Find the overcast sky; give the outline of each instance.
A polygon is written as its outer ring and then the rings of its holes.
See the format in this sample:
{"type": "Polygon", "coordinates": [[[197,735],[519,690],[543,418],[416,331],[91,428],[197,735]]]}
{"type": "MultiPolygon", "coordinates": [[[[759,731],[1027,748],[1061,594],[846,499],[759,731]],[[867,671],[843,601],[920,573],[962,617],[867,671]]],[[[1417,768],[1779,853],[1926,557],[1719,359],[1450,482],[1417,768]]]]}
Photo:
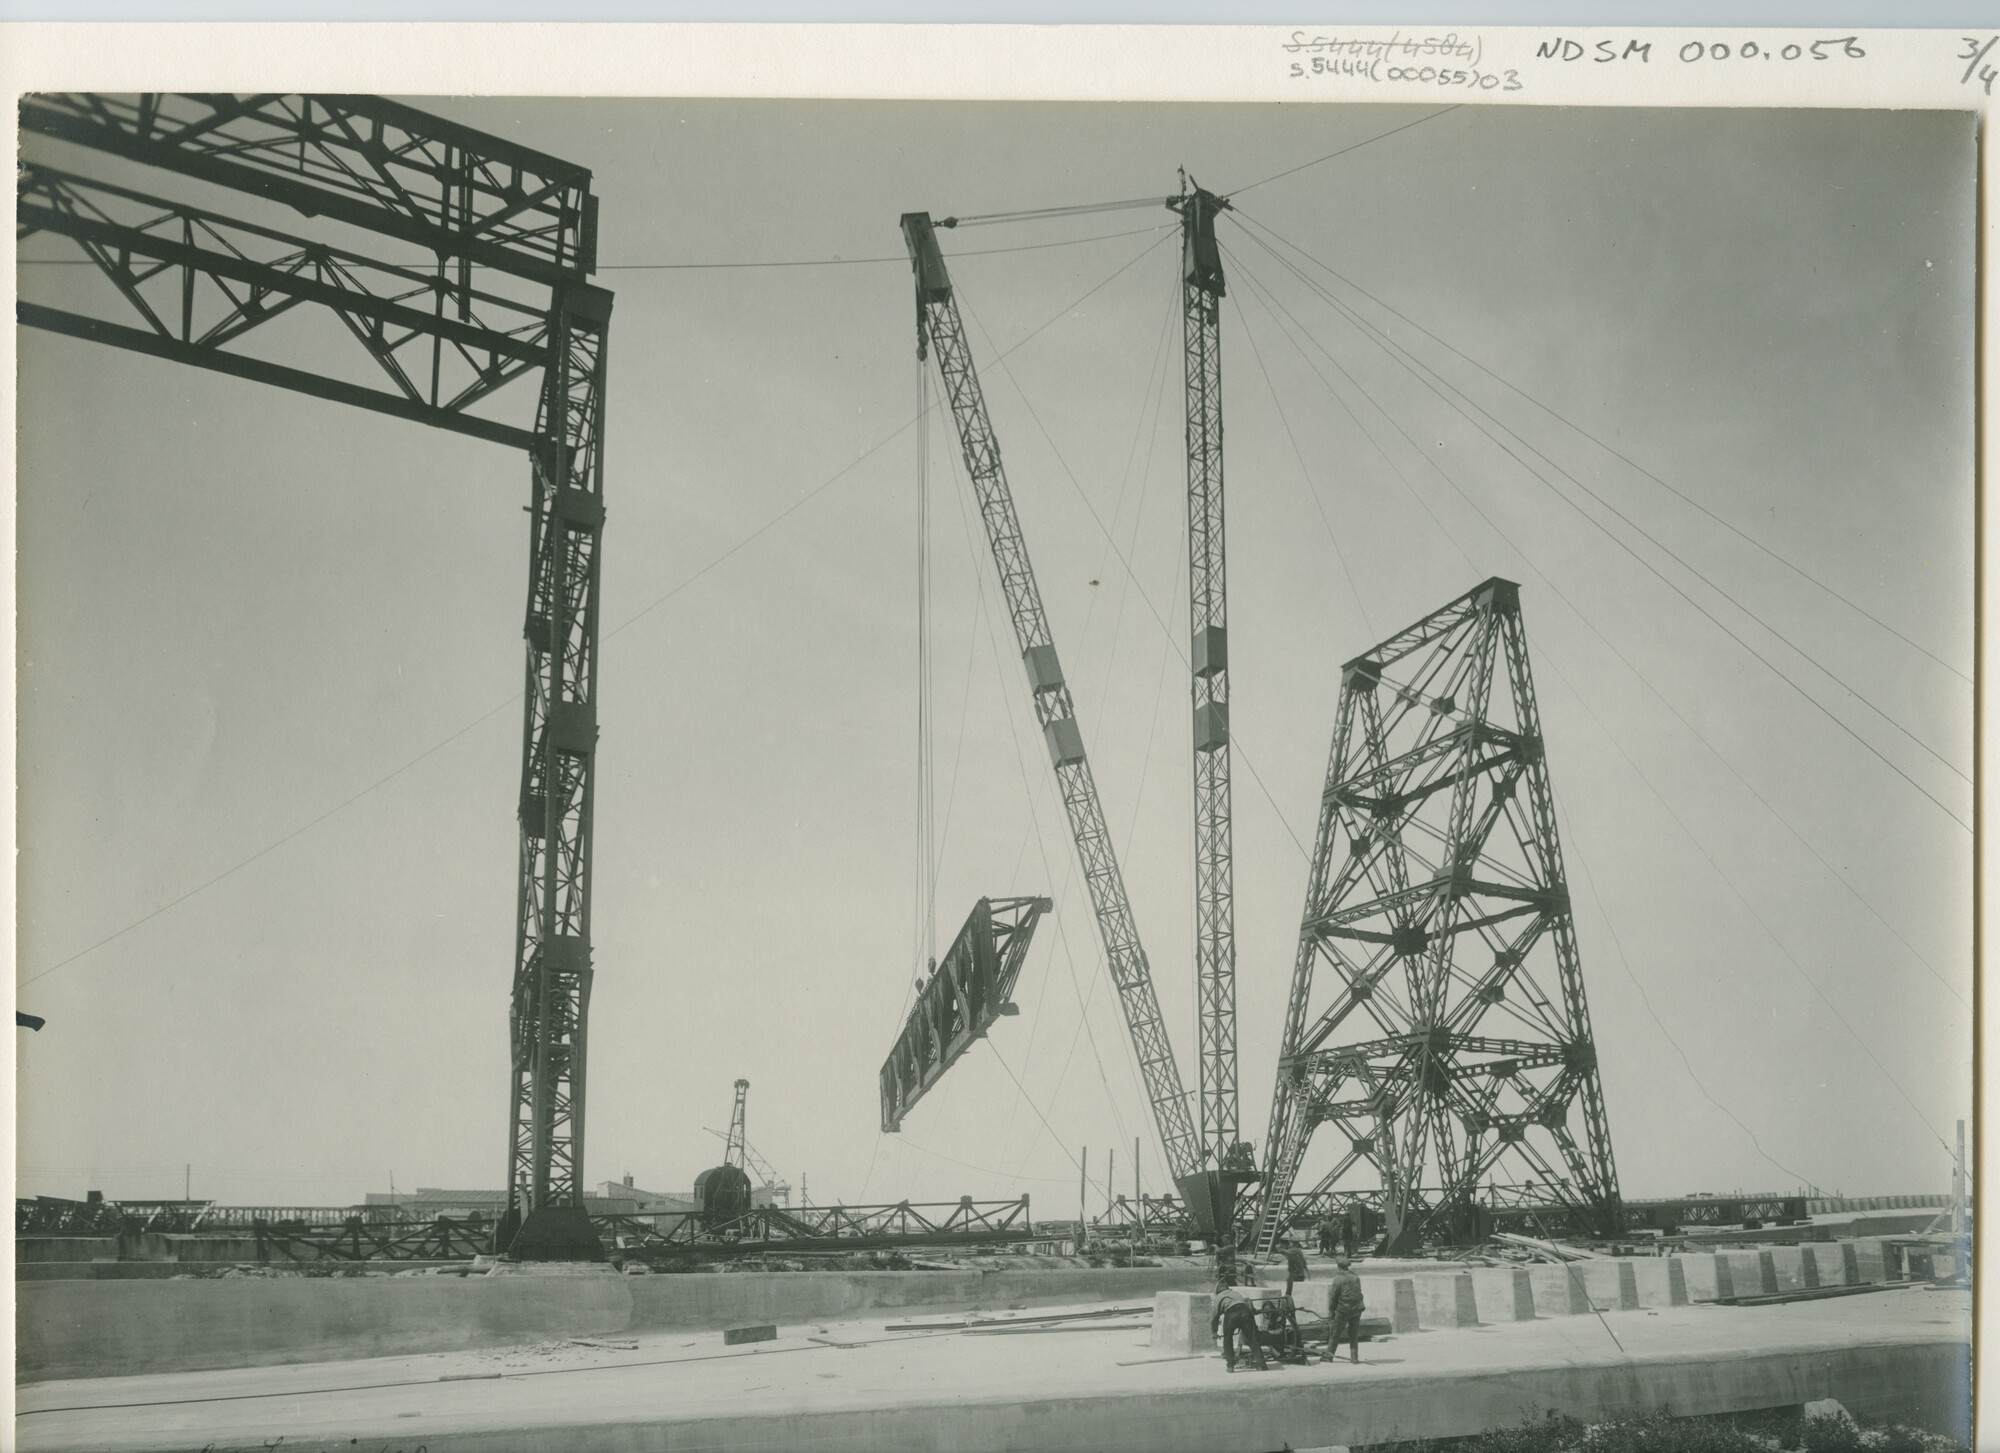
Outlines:
{"type": "MultiPolygon", "coordinates": [[[[1520,581],[1619,1175],[1627,1196],[1815,1184],[1856,1194],[1942,1190],[1953,1119],[1970,1115],[1970,795],[1972,631],[1972,120],[1958,113],[1457,109],[1304,171],[1275,175],[1431,114],[1432,108],[412,100],[594,170],[611,332],[587,1178],[679,1189],[717,1158],[735,1077],[748,1077],[750,1142],[819,1201],[1033,1194],[1052,1214],[1075,1206],[1077,1153],[1166,1180],[947,420],[923,427],[901,211],[974,214],[1167,194],[1180,167],[1238,202],[1222,229],[1243,1126],[1261,1143],[1341,662],[1493,573],[1520,581]],[[1007,1019],[888,1137],[877,1135],[876,1079],[917,968],[917,493],[930,478],[940,947],[980,894],[1055,896],[1007,1019]],[[1436,371],[1427,385],[1281,264],[1275,234],[1374,296],[1290,260],[1436,371]],[[644,265],[884,259],[839,265],[671,270],[644,265]]],[[[504,1169],[528,470],[509,450],[82,342],[21,331],[19,493],[20,1003],[50,1024],[20,1044],[22,1190],[138,1196],[194,1192],[237,1204],[341,1204],[388,1185],[498,1186],[504,1169]]],[[[1194,1080],[1183,475],[1174,218],[1149,209],[943,233],[1025,528],[1186,1079],[1194,1080]]],[[[29,266],[23,296],[117,314],[87,269],[29,266]]],[[[271,336],[265,356],[314,365],[352,347],[302,330],[271,336]]],[[[27,155],[87,170],[95,160],[31,138],[27,155]]]]}

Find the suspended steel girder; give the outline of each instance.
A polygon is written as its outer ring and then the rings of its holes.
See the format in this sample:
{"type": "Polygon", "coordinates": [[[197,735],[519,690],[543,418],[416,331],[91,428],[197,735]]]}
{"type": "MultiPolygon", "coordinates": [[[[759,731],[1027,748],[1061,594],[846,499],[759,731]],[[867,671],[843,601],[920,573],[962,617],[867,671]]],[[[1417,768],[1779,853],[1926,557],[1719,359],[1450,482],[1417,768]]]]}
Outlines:
{"type": "Polygon", "coordinates": [[[905,1025],[880,1071],[881,1127],[885,1133],[897,1132],[905,1115],[1001,1017],[1019,1014],[1010,999],[1041,916],[1053,907],[1047,897],[980,899],[915,1000],[905,1025]]]}
{"type": "Polygon", "coordinates": [[[900,219],[915,276],[919,359],[934,351],[1030,686],[1033,703],[1051,758],[1111,972],[1170,1170],[1177,1178],[1200,1169],[1200,1147],[1086,753],[1071,694],[1063,676],[949,278],[929,213],[910,213],[900,219]]]}
{"type": "Polygon", "coordinates": [[[589,912],[606,346],[613,295],[585,280],[595,265],[596,204],[588,170],[375,96],[36,94],[20,101],[22,131],[54,138],[410,245],[437,257],[432,269],[29,161],[17,174],[17,235],[62,240],[111,285],[92,313],[20,299],[18,322],[320,397],[521,449],[531,458],[531,527],[516,949],[510,1032],[513,1084],[508,1172],[510,1203],[497,1243],[524,1256],[602,1258],[583,1206],[584,1084],[591,968],[589,912]],[[356,382],[328,349],[328,370],[278,363],[251,352],[278,316],[319,325],[327,343],[351,348],[377,386],[356,382]],[[473,266],[491,270],[475,288],[473,266]]]}
{"type": "Polygon", "coordinates": [[[1346,665],[1266,1143],[1271,1170],[1258,1220],[1257,1244],[1267,1248],[1287,1222],[1288,1199],[1320,1125],[1340,1126],[1335,1167],[1319,1184],[1330,1192],[1366,1170],[1378,1180],[1392,1250],[1477,1231],[1482,1201],[1540,1205],[1604,1236],[1620,1231],[1619,1195],[1515,584],[1492,579],[1346,665]]]}

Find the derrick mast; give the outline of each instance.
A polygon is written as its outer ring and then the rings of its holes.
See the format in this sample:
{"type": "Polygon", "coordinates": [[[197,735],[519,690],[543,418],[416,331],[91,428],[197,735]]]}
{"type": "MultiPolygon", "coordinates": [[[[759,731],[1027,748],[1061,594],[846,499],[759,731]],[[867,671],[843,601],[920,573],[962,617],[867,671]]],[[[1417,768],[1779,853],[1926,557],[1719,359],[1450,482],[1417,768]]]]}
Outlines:
{"type": "Polygon", "coordinates": [[[900,219],[915,273],[919,360],[934,351],[1026,673],[1035,710],[1054,769],[1109,966],[1169,1166],[1176,1178],[1194,1176],[1201,1168],[1201,1152],[1086,752],[1073,700],[1058,659],[945,263],[928,213],[910,213],[900,219]]]}
{"type": "Polygon", "coordinates": [[[1251,1147],[1239,1141],[1231,804],[1222,413],[1219,315],[1225,284],[1215,232],[1215,215],[1228,201],[1196,187],[1168,203],[1182,217],[1186,473],[1188,518],[1191,699],[1195,825],[1195,960],[1198,1005],[1200,1134],[1204,1159],[1218,1169],[1247,1170],[1251,1147]]]}

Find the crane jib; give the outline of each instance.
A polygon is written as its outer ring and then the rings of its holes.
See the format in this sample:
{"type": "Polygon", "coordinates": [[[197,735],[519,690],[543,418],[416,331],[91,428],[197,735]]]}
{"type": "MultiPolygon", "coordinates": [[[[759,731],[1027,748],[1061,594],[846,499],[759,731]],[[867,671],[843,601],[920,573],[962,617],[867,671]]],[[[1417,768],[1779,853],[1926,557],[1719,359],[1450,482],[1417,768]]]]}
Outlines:
{"type": "Polygon", "coordinates": [[[929,213],[916,212],[900,219],[914,271],[920,360],[934,353],[1023,662],[1038,721],[1042,726],[1103,945],[1169,1167],[1177,1178],[1200,1171],[1202,1147],[1173,1055],[1075,713],[1075,703],[1059,663],[944,260],[929,213]]]}

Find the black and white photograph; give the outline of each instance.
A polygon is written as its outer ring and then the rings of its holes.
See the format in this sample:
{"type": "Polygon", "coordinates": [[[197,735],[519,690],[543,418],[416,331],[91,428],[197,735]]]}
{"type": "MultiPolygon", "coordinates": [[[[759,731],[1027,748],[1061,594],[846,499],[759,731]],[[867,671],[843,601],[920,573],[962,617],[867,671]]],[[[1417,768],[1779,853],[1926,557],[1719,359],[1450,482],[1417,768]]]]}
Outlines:
{"type": "MultiPolygon", "coordinates": [[[[15,427],[15,1439],[22,1449],[1434,1450],[1947,1450],[1973,1447],[1979,90],[1921,105],[1555,104],[1548,38],[1264,29],[1271,100],[1097,100],[379,91],[27,91],[17,95],[15,427]]],[[[1874,36],[1655,38],[1650,66],[1861,67],[1874,36]]]]}

